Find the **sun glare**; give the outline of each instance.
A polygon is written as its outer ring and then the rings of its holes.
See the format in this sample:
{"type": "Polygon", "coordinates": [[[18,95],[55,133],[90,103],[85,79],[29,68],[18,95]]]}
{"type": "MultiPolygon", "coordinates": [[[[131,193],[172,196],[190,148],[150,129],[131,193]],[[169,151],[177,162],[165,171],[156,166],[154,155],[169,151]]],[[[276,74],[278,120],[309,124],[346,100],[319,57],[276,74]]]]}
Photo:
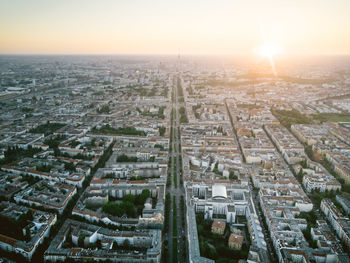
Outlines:
{"type": "Polygon", "coordinates": [[[269,58],[274,56],[280,54],[281,50],[281,48],[277,45],[273,43],[266,43],[264,44],[258,48],[257,52],[262,56],[264,57],[268,57],[269,58]]]}
{"type": "Polygon", "coordinates": [[[275,65],[274,59],[273,57],[281,53],[281,47],[273,43],[268,41],[265,35],[263,30],[261,30],[262,34],[263,42],[264,44],[257,48],[256,49],[255,51],[261,56],[267,58],[271,66],[272,71],[275,76],[277,76],[277,71],[275,65]]]}

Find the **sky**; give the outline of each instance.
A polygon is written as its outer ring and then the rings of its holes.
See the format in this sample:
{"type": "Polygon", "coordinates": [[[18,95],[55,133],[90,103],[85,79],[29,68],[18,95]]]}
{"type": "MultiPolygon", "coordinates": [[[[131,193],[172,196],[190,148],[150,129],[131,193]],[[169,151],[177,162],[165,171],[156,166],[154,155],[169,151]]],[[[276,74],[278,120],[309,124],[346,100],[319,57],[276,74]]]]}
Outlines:
{"type": "Polygon", "coordinates": [[[13,0],[0,0],[0,54],[179,54],[205,54],[209,55],[240,54],[252,54],[267,41],[278,47],[281,54],[322,55],[335,55],[350,54],[350,0],[171,0],[13,0]],[[264,31],[265,39],[261,35],[264,31]]]}

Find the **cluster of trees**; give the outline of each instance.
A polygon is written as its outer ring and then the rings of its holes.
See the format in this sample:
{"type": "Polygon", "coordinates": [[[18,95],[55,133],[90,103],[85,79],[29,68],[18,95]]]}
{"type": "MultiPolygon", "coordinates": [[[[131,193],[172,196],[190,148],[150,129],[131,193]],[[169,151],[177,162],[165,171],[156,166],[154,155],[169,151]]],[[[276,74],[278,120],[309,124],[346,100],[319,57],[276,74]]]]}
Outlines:
{"type": "Polygon", "coordinates": [[[171,186],[172,181],[171,180],[171,174],[170,170],[172,157],[170,154],[171,150],[169,147],[169,151],[168,164],[168,172],[166,186],[168,186],[166,187],[171,186]]]}
{"type": "MultiPolygon", "coordinates": [[[[179,160],[180,174],[180,185],[184,186],[183,185],[183,177],[182,162],[182,158],[180,153],[179,155],[179,160]]],[[[179,151],[181,151],[181,150],[179,146],[179,151]]]]}
{"type": "Polygon", "coordinates": [[[29,130],[30,133],[40,133],[45,134],[45,136],[49,135],[53,133],[59,129],[65,126],[65,124],[59,123],[52,123],[48,121],[46,124],[43,124],[29,130]]]}
{"type": "Polygon", "coordinates": [[[164,136],[166,129],[164,126],[162,126],[158,128],[159,130],[159,132],[160,136],[164,136]]]}
{"type": "Polygon", "coordinates": [[[72,140],[69,144],[71,147],[75,147],[79,145],[80,143],[80,142],[76,140],[72,140]]]}
{"type": "Polygon", "coordinates": [[[30,239],[30,234],[27,232],[24,236],[22,229],[27,226],[29,222],[33,220],[33,216],[31,211],[29,209],[27,213],[25,213],[21,214],[17,220],[7,217],[3,215],[0,215],[0,233],[7,236],[20,240],[29,241],[30,239]]]}
{"type": "Polygon", "coordinates": [[[162,254],[162,258],[161,262],[166,262],[167,258],[168,260],[169,251],[168,244],[169,244],[168,240],[165,239],[163,242],[163,246],[162,247],[163,249],[162,254]]]}
{"type": "Polygon", "coordinates": [[[166,185],[167,187],[171,186],[172,183],[171,178],[171,174],[169,171],[168,173],[166,185]]]}
{"type": "Polygon", "coordinates": [[[153,86],[155,87],[152,87],[152,88],[148,93],[146,89],[141,89],[141,96],[146,96],[151,97],[155,96],[157,91],[157,87],[153,86]]]}
{"type": "Polygon", "coordinates": [[[22,109],[21,107],[21,111],[25,113],[29,113],[34,111],[34,108],[27,107],[23,107],[22,109]]]}
{"type": "Polygon", "coordinates": [[[350,122],[350,113],[320,113],[312,115],[313,118],[320,121],[321,122],[325,122],[329,121],[336,122],[350,122]]]}
{"type": "Polygon", "coordinates": [[[261,106],[254,104],[247,104],[241,103],[243,104],[237,104],[237,107],[240,108],[253,109],[257,108],[261,108],[261,106]]]}
{"type": "Polygon", "coordinates": [[[244,244],[241,250],[235,251],[230,249],[227,244],[229,235],[225,235],[221,236],[213,233],[211,231],[212,220],[204,220],[204,213],[199,213],[196,217],[199,240],[200,254],[205,257],[215,260],[215,262],[236,262],[240,259],[246,259],[248,255],[249,248],[244,244]]]}
{"type": "Polygon", "coordinates": [[[321,162],[322,165],[327,169],[330,174],[337,178],[337,179],[342,185],[342,191],[349,193],[350,193],[350,184],[346,184],[344,179],[339,177],[337,173],[334,170],[333,165],[326,159],[328,158],[324,158],[321,162]]]}
{"type": "Polygon", "coordinates": [[[143,116],[145,116],[156,117],[160,119],[164,119],[165,117],[164,112],[165,106],[160,106],[158,110],[158,113],[157,114],[149,112],[142,112],[137,106],[136,110],[143,116]]]}
{"type": "Polygon", "coordinates": [[[176,263],[178,262],[178,246],[177,237],[174,236],[173,239],[173,243],[172,241],[173,247],[172,246],[173,261],[171,262],[176,263]]]}
{"type": "Polygon", "coordinates": [[[169,229],[170,212],[171,202],[171,198],[170,193],[168,193],[166,194],[165,203],[165,210],[164,227],[164,232],[167,233],[169,229]]]}
{"type": "Polygon", "coordinates": [[[317,240],[314,240],[312,239],[311,230],[310,226],[308,224],[308,227],[304,230],[302,232],[307,242],[308,242],[310,247],[313,248],[318,248],[317,244],[317,240]]]}
{"type": "Polygon", "coordinates": [[[165,118],[164,112],[165,106],[160,106],[158,112],[158,118],[163,119],[165,118]]]}
{"type": "Polygon", "coordinates": [[[72,172],[76,171],[76,168],[74,164],[69,162],[70,163],[65,163],[64,167],[66,171],[67,170],[72,172]]]}
{"type": "Polygon", "coordinates": [[[177,87],[178,91],[178,95],[179,97],[183,97],[183,90],[180,82],[181,82],[179,78],[177,84],[178,84],[177,87]]]}
{"type": "MultiPolygon", "coordinates": [[[[76,193],[68,203],[65,209],[62,214],[58,216],[57,222],[51,227],[50,231],[50,235],[44,239],[43,243],[40,244],[36,250],[31,260],[31,262],[42,262],[44,253],[47,249],[51,241],[61,227],[64,221],[63,219],[68,217],[69,214],[71,214],[71,211],[76,202],[78,198],[79,197],[76,193]]],[[[17,262],[28,262],[24,257],[19,254],[8,252],[3,251],[3,254],[7,256],[6,257],[14,260],[17,262]]],[[[51,209],[47,209],[42,207],[38,207],[34,205],[31,206],[31,207],[45,211],[53,213],[57,212],[51,209]]]]}
{"type": "Polygon", "coordinates": [[[180,204],[180,208],[182,212],[182,226],[185,227],[185,206],[184,197],[185,196],[181,195],[180,204]]]}
{"type": "Polygon", "coordinates": [[[173,180],[175,188],[179,187],[178,186],[177,181],[177,169],[176,158],[174,158],[174,161],[173,172],[174,170],[173,174],[174,178],[173,176],[173,180]]]}
{"type": "Polygon", "coordinates": [[[204,213],[198,213],[196,216],[197,228],[198,234],[205,237],[210,237],[211,233],[212,220],[205,220],[204,217],[204,213]]]}
{"type": "Polygon", "coordinates": [[[301,183],[302,184],[304,173],[303,168],[301,168],[296,176],[296,177],[300,184],[301,183]]]}
{"type": "Polygon", "coordinates": [[[101,114],[106,113],[108,114],[110,111],[110,109],[108,105],[103,105],[101,108],[97,109],[97,112],[101,114]]]}
{"type": "Polygon", "coordinates": [[[311,200],[316,206],[318,209],[320,206],[320,202],[321,204],[322,199],[326,198],[331,200],[341,211],[343,209],[336,199],[336,195],[341,193],[339,191],[335,191],[331,190],[331,191],[326,190],[325,192],[321,193],[317,188],[316,190],[313,190],[309,195],[309,196],[311,200]]]}
{"type": "MultiPolygon", "coordinates": [[[[74,156],[74,159],[87,160],[89,161],[93,159],[93,156],[91,155],[86,155],[79,153],[74,156]]],[[[71,158],[71,157],[72,156],[67,153],[63,153],[57,148],[55,148],[54,151],[54,155],[56,156],[60,156],[64,157],[71,158]]]]}
{"type": "Polygon", "coordinates": [[[317,216],[313,210],[312,211],[307,213],[303,212],[296,216],[296,218],[304,218],[307,222],[307,227],[306,229],[302,231],[304,236],[306,240],[312,248],[317,248],[317,241],[312,239],[311,232],[311,228],[317,227],[316,226],[316,224],[317,216]]]}
{"type": "Polygon", "coordinates": [[[46,173],[50,172],[50,171],[52,167],[52,165],[42,165],[38,164],[37,166],[36,164],[36,170],[39,171],[44,172],[48,172],[46,173]]]}
{"type": "Polygon", "coordinates": [[[230,171],[229,178],[231,180],[237,180],[238,178],[234,173],[234,171],[230,171]]]}
{"type": "Polygon", "coordinates": [[[171,98],[172,102],[175,102],[175,93],[174,88],[171,93],[171,98]]]}
{"type": "Polygon", "coordinates": [[[162,150],[164,150],[164,149],[163,145],[159,144],[155,144],[154,147],[154,148],[158,148],[162,150]]]}
{"type": "Polygon", "coordinates": [[[106,162],[110,157],[112,154],[113,150],[112,150],[115,143],[115,141],[112,141],[114,142],[110,144],[103,154],[99,159],[98,163],[92,168],[90,175],[86,177],[83,183],[83,188],[85,188],[89,185],[91,180],[93,176],[97,170],[99,168],[100,168],[104,167],[106,162]]]}
{"type": "MultiPolygon", "coordinates": [[[[90,142],[85,143],[86,146],[88,147],[92,147],[96,146],[96,138],[92,138],[90,142]]],[[[103,146],[104,142],[103,139],[101,142],[100,140],[99,146],[103,146]]]]}
{"type": "Polygon", "coordinates": [[[181,106],[179,110],[180,116],[180,123],[188,123],[188,119],[185,111],[185,109],[182,105],[182,108],[181,106]]]}
{"type": "Polygon", "coordinates": [[[54,149],[58,149],[59,144],[67,137],[63,135],[57,135],[57,136],[49,138],[44,141],[44,144],[48,145],[50,148],[54,149]]]}
{"type": "Polygon", "coordinates": [[[100,96],[104,95],[104,92],[102,91],[97,91],[92,94],[94,96],[100,96]]]}
{"type": "MultiPolygon", "coordinates": [[[[128,239],[125,239],[122,244],[119,245],[118,243],[114,241],[113,244],[112,249],[115,250],[121,250],[119,249],[126,250],[135,250],[135,248],[130,242],[128,239]]],[[[147,249],[145,248],[137,248],[137,251],[144,251],[147,249]]]]}
{"type": "Polygon", "coordinates": [[[33,148],[33,147],[29,145],[27,148],[28,149],[23,149],[17,146],[12,147],[8,147],[6,151],[4,153],[4,158],[0,160],[0,165],[7,164],[26,157],[32,157],[37,153],[41,151],[41,149],[39,148],[33,148]]]}
{"type": "Polygon", "coordinates": [[[187,89],[186,89],[189,95],[193,95],[194,94],[192,86],[188,86],[187,89]]]}
{"type": "Polygon", "coordinates": [[[43,184],[36,185],[35,188],[36,191],[41,191],[47,188],[50,192],[56,192],[56,188],[54,188],[45,183],[41,183],[43,184]]]}
{"type": "MultiPolygon", "coordinates": [[[[89,161],[93,159],[93,156],[91,155],[86,155],[79,153],[75,155],[74,158],[75,159],[85,160],[89,160],[89,161]]],[[[69,157],[69,155],[67,154],[63,154],[63,156],[69,157]]]]}
{"type": "Polygon", "coordinates": [[[125,213],[129,217],[134,217],[136,216],[136,212],[134,206],[131,202],[127,202],[117,203],[107,202],[103,207],[103,211],[114,216],[122,217],[125,213]]]}
{"type": "MultiPolygon", "coordinates": [[[[84,247],[94,249],[96,248],[101,249],[101,240],[97,240],[96,243],[88,243],[85,247],[84,240],[86,236],[87,238],[88,234],[84,232],[81,232],[78,238],[78,246],[84,248],[84,247]]],[[[74,246],[70,239],[69,241],[71,242],[67,242],[69,246],[67,247],[74,247],[74,246]]],[[[64,244],[65,246],[65,243],[64,244]]]]}
{"type": "Polygon", "coordinates": [[[218,164],[220,163],[216,162],[214,167],[213,172],[218,175],[221,175],[220,171],[218,169],[218,164]]]}
{"type": "Polygon", "coordinates": [[[107,134],[126,135],[133,135],[142,136],[146,136],[146,134],[144,131],[140,131],[136,129],[133,127],[121,127],[117,128],[117,129],[112,127],[108,124],[98,129],[94,127],[92,130],[93,133],[100,134],[107,134]]]}
{"type": "Polygon", "coordinates": [[[120,203],[107,202],[102,208],[104,212],[111,214],[111,215],[120,217],[124,215],[125,214],[129,217],[136,217],[137,215],[135,208],[136,207],[140,208],[138,212],[142,211],[146,199],[150,197],[150,192],[148,189],[144,189],[140,195],[135,195],[129,194],[124,196],[122,202],[120,203]]]}
{"type": "Polygon", "coordinates": [[[176,197],[174,194],[173,199],[173,236],[176,237],[177,237],[178,230],[177,229],[177,210],[176,197]]]}
{"type": "Polygon", "coordinates": [[[297,214],[296,218],[302,218],[306,219],[306,221],[314,227],[316,227],[316,223],[317,217],[316,213],[313,210],[307,213],[305,212],[301,212],[298,216],[297,214]]]}
{"type": "Polygon", "coordinates": [[[284,110],[279,110],[271,108],[271,113],[279,120],[281,124],[289,129],[293,124],[311,124],[312,122],[312,120],[311,120],[297,110],[295,109],[290,110],[292,111],[284,110]]]}
{"type": "MultiPolygon", "coordinates": [[[[350,184],[345,184],[345,180],[344,179],[339,177],[338,175],[334,170],[332,163],[330,163],[327,159],[327,158],[322,159],[324,160],[319,161],[327,171],[333,176],[341,183],[342,187],[342,191],[349,193],[350,193],[350,184]]],[[[318,161],[314,157],[314,153],[311,146],[306,146],[305,148],[305,152],[310,159],[314,161],[318,161]]],[[[302,180],[303,173],[301,170],[297,176],[298,181],[299,180],[302,180]]],[[[320,199],[320,198],[324,198],[322,196],[320,197],[316,196],[320,193],[317,193],[317,195],[315,195],[317,204],[318,203],[321,202],[320,199]]],[[[301,162],[301,165],[304,167],[302,168],[307,168],[306,160],[305,162],[301,162]]],[[[327,197],[328,198],[332,199],[333,198],[327,197]]],[[[332,200],[335,204],[336,202],[332,200]]]]}
{"type": "Polygon", "coordinates": [[[222,133],[223,136],[226,136],[227,134],[223,129],[222,125],[221,127],[220,125],[217,129],[218,134],[219,133],[222,133]]]}
{"type": "Polygon", "coordinates": [[[32,185],[36,183],[40,180],[39,178],[27,175],[22,175],[21,181],[25,181],[30,185],[32,185]]]}
{"type": "Polygon", "coordinates": [[[123,154],[121,156],[120,154],[117,158],[117,162],[136,162],[138,161],[137,157],[128,157],[127,155],[123,154]]]}
{"type": "Polygon", "coordinates": [[[163,88],[162,96],[167,97],[168,96],[168,92],[169,88],[166,86],[164,87],[163,88]]]}
{"type": "Polygon", "coordinates": [[[104,180],[105,178],[114,179],[115,178],[115,174],[112,172],[113,173],[108,173],[103,176],[104,180]]]}
{"type": "Polygon", "coordinates": [[[201,105],[199,104],[196,105],[192,106],[192,109],[196,118],[199,119],[200,119],[200,116],[198,112],[196,111],[201,108],[201,105]]]}
{"type": "MultiPolygon", "coordinates": [[[[334,170],[332,163],[327,160],[327,158],[322,159],[324,160],[319,161],[327,171],[333,176],[341,183],[342,187],[342,191],[349,193],[350,193],[350,184],[346,184],[344,179],[339,177],[337,173],[334,170]]],[[[305,148],[305,152],[310,159],[314,161],[318,161],[314,158],[314,154],[312,148],[312,146],[306,146],[305,148]]],[[[299,172],[298,176],[297,174],[297,178],[298,180],[302,179],[303,174],[301,173],[303,172],[299,172]]],[[[301,165],[304,167],[302,168],[307,168],[307,166],[306,161],[302,162],[301,161],[301,165]]]]}

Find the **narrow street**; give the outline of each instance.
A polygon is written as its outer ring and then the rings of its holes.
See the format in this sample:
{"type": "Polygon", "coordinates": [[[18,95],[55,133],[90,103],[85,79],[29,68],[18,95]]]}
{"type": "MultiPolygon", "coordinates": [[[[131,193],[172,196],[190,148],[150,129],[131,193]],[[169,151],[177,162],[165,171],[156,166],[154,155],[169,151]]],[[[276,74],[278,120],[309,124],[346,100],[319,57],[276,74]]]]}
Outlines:
{"type": "MultiPolygon", "coordinates": [[[[260,208],[259,199],[259,193],[254,191],[254,187],[251,180],[249,180],[249,188],[251,192],[255,208],[256,208],[258,216],[260,222],[264,222],[261,225],[264,236],[269,253],[268,252],[271,262],[276,262],[277,258],[277,256],[274,249],[272,241],[270,237],[270,233],[267,227],[265,222],[262,217],[262,212],[260,208]]],[[[243,155],[241,146],[236,133],[235,130],[232,117],[227,104],[227,103],[226,99],[224,102],[226,106],[227,111],[233,131],[234,136],[236,141],[238,144],[238,150],[243,159],[243,155]]],[[[254,165],[250,165],[243,163],[244,167],[248,168],[254,168],[254,165]]]]}

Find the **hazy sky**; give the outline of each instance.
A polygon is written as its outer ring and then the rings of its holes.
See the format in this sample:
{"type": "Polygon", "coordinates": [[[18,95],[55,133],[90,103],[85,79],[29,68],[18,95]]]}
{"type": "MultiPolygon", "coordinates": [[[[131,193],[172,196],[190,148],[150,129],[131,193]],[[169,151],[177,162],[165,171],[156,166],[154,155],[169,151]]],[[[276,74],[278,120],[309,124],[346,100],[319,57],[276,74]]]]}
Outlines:
{"type": "Polygon", "coordinates": [[[285,54],[350,54],[350,0],[192,0],[86,0],[0,0],[0,53],[23,53],[38,54],[59,53],[70,54],[74,53],[87,54],[175,54],[179,53],[184,54],[251,54],[254,49],[262,44],[261,28],[264,30],[269,40],[282,48],[285,54]]]}

